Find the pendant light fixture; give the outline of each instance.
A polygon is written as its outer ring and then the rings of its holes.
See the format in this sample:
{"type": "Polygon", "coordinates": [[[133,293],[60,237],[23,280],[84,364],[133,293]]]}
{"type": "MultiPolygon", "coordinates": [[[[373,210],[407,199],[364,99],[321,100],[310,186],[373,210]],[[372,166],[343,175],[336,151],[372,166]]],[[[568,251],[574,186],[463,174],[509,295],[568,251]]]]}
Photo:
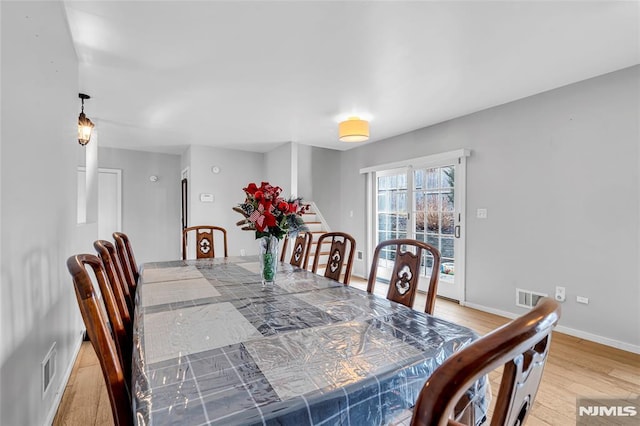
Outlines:
{"type": "Polygon", "coordinates": [[[346,121],[339,122],[339,140],[343,142],[362,142],[369,139],[369,124],[368,122],[357,117],[350,117],[346,121]]]}
{"type": "Polygon", "coordinates": [[[90,99],[90,96],[79,92],[79,97],[82,101],[82,107],[81,112],[78,119],[78,141],[83,147],[89,143],[94,125],[90,119],[85,115],[84,110],[84,99],[90,99]]]}

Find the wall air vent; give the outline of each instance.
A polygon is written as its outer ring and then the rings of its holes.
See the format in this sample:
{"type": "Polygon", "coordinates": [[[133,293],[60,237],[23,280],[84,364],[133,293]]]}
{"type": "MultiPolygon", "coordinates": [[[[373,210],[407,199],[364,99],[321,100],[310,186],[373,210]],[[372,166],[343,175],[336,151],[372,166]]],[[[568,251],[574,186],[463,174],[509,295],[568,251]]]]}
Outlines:
{"type": "Polygon", "coordinates": [[[547,297],[547,294],[541,293],[536,292],[528,290],[520,289],[516,288],[516,306],[527,308],[531,308],[535,306],[540,298],[547,297]]]}
{"type": "Polygon", "coordinates": [[[51,347],[41,364],[42,388],[42,396],[44,400],[44,398],[56,373],[56,343],[54,342],[51,347]]]}

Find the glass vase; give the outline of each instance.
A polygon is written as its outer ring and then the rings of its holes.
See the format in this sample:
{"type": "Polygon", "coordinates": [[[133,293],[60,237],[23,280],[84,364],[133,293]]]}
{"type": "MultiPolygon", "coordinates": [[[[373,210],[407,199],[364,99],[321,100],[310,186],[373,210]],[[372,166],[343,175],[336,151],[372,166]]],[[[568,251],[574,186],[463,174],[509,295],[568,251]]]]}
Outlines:
{"type": "Polygon", "coordinates": [[[274,284],[276,275],[278,259],[278,246],[279,240],[273,236],[267,236],[259,238],[259,257],[260,271],[263,285],[274,284]]]}

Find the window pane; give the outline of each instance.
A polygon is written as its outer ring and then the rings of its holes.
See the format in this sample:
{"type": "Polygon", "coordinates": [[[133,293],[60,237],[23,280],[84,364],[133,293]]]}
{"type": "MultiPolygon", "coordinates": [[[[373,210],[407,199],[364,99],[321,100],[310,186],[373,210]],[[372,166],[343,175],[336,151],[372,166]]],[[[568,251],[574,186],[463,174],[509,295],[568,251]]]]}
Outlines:
{"type": "Polygon", "coordinates": [[[426,203],[425,194],[422,192],[415,192],[414,195],[414,209],[417,211],[421,211],[425,210],[426,203]]]}
{"type": "Polygon", "coordinates": [[[398,218],[398,230],[403,232],[406,236],[407,228],[407,216],[405,215],[399,215],[398,218]]]}
{"type": "Polygon", "coordinates": [[[388,228],[389,224],[389,215],[385,214],[379,214],[378,217],[378,230],[385,230],[388,228]]]}
{"type": "Polygon", "coordinates": [[[386,192],[380,192],[382,193],[378,193],[378,209],[380,212],[384,212],[388,211],[389,206],[388,203],[388,196],[386,192]]]}
{"type": "Polygon", "coordinates": [[[401,211],[403,212],[407,211],[406,195],[407,197],[406,190],[397,193],[396,196],[397,199],[396,206],[397,211],[401,211]]]}
{"type": "Polygon", "coordinates": [[[389,189],[390,184],[389,180],[389,176],[383,176],[378,178],[378,189],[383,189],[381,190],[388,189],[389,189]]]}
{"type": "Polygon", "coordinates": [[[443,258],[454,258],[454,243],[453,238],[446,237],[442,237],[442,245],[440,250],[443,258]]]}
{"type": "Polygon", "coordinates": [[[423,253],[421,261],[421,265],[423,266],[423,270],[425,273],[425,275],[429,274],[431,269],[432,269],[433,263],[433,258],[430,254],[426,253],[423,250],[423,253]]]}
{"type": "Polygon", "coordinates": [[[395,214],[391,214],[390,216],[389,214],[390,219],[388,229],[390,231],[396,231],[397,229],[397,221],[398,223],[397,216],[399,216],[395,214]]]}
{"type": "Polygon", "coordinates": [[[398,189],[407,189],[407,176],[406,174],[402,174],[397,176],[398,180],[397,181],[397,185],[398,189]]]}
{"type": "Polygon", "coordinates": [[[454,166],[449,166],[441,168],[441,182],[440,184],[442,188],[453,188],[455,180],[455,170],[454,166]]]}
{"type": "Polygon", "coordinates": [[[420,169],[421,170],[415,170],[414,173],[414,185],[415,189],[423,189],[425,186],[425,174],[424,170],[420,169]]]}
{"type": "Polygon", "coordinates": [[[441,218],[441,233],[444,234],[453,234],[454,232],[454,214],[452,213],[442,213],[441,218]]]}
{"type": "Polygon", "coordinates": [[[441,194],[441,202],[440,206],[442,211],[450,212],[454,211],[454,196],[453,191],[445,191],[445,192],[441,194]]]}
{"type": "Polygon", "coordinates": [[[430,232],[438,232],[439,230],[438,198],[438,194],[427,194],[427,210],[426,214],[427,228],[430,232]]]}
{"type": "Polygon", "coordinates": [[[426,188],[431,189],[435,189],[439,188],[439,169],[431,168],[433,169],[427,169],[426,172],[426,188]]]}
{"type": "Polygon", "coordinates": [[[397,176],[390,176],[388,177],[389,181],[389,189],[396,189],[397,187],[397,176]]]}

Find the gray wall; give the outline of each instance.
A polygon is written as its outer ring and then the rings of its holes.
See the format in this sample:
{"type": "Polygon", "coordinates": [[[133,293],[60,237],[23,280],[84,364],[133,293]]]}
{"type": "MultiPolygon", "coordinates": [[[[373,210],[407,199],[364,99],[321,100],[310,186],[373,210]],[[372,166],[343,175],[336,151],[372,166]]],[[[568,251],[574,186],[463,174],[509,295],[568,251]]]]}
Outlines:
{"type": "MultiPolygon", "coordinates": [[[[292,195],[293,189],[296,183],[292,178],[292,172],[296,167],[293,156],[294,147],[293,143],[287,143],[264,154],[264,169],[265,171],[263,180],[267,181],[271,184],[282,188],[282,195],[285,199],[292,195]]],[[[261,182],[254,182],[259,186],[261,182]]]]}
{"type": "Polygon", "coordinates": [[[234,150],[196,146],[191,146],[185,155],[189,159],[182,164],[190,168],[190,186],[189,225],[217,225],[226,228],[228,232],[229,248],[229,255],[239,255],[244,248],[246,254],[257,254],[257,246],[254,233],[240,230],[235,224],[244,217],[233,211],[232,207],[244,201],[245,195],[242,189],[252,182],[259,184],[265,178],[264,161],[264,154],[234,150]],[[204,203],[199,200],[202,193],[214,194],[214,203],[204,203]],[[211,173],[211,167],[215,165],[219,166],[221,171],[217,174],[211,173]]]}
{"type": "Polygon", "coordinates": [[[365,179],[358,172],[359,168],[463,148],[472,149],[467,168],[467,301],[496,311],[519,314],[523,311],[514,304],[516,287],[553,294],[555,286],[566,286],[567,300],[563,305],[562,325],[588,337],[599,336],[636,346],[640,344],[639,216],[639,94],[640,67],[636,66],[413,132],[341,153],[341,227],[354,235],[359,244],[365,241],[365,179]],[[488,208],[488,220],[475,219],[476,208],[488,208]],[[576,295],[589,297],[589,305],[576,304],[576,295]],[[352,209],[356,212],[355,219],[344,213],[352,209]]]}
{"type": "Polygon", "coordinates": [[[181,241],[181,213],[180,156],[120,149],[100,147],[98,155],[99,167],[122,169],[122,229],[131,239],[137,262],[142,263],[149,261],[169,260],[178,259],[181,255],[180,247],[181,241]],[[152,183],[149,178],[152,175],[158,176],[158,180],[152,183]]]}
{"type": "Polygon", "coordinates": [[[51,420],[57,406],[58,391],[63,385],[81,339],[82,323],[66,261],[71,254],[93,250],[91,244],[97,235],[96,224],[76,225],[76,166],[86,151],[77,143],[77,119],[80,107],[78,81],[78,64],[70,37],[63,8],[59,2],[1,2],[1,118],[1,249],[0,318],[0,425],[41,425],[51,420]],[[41,363],[54,341],[57,354],[57,372],[46,395],[41,395],[41,363]]]}
{"type": "Polygon", "coordinates": [[[341,221],[344,214],[348,212],[339,202],[341,182],[340,165],[341,151],[312,147],[311,175],[311,180],[313,183],[313,200],[332,231],[342,231],[341,226],[341,221]]]}
{"type": "Polygon", "coordinates": [[[297,182],[298,190],[296,195],[303,198],[303,200],[310,201],[314,201],[313,188],[313,178],[312,173],[314,164],[313,159],[313,147],[305,145],[297,145],[297,175],[298,179],[297,182]]]}

